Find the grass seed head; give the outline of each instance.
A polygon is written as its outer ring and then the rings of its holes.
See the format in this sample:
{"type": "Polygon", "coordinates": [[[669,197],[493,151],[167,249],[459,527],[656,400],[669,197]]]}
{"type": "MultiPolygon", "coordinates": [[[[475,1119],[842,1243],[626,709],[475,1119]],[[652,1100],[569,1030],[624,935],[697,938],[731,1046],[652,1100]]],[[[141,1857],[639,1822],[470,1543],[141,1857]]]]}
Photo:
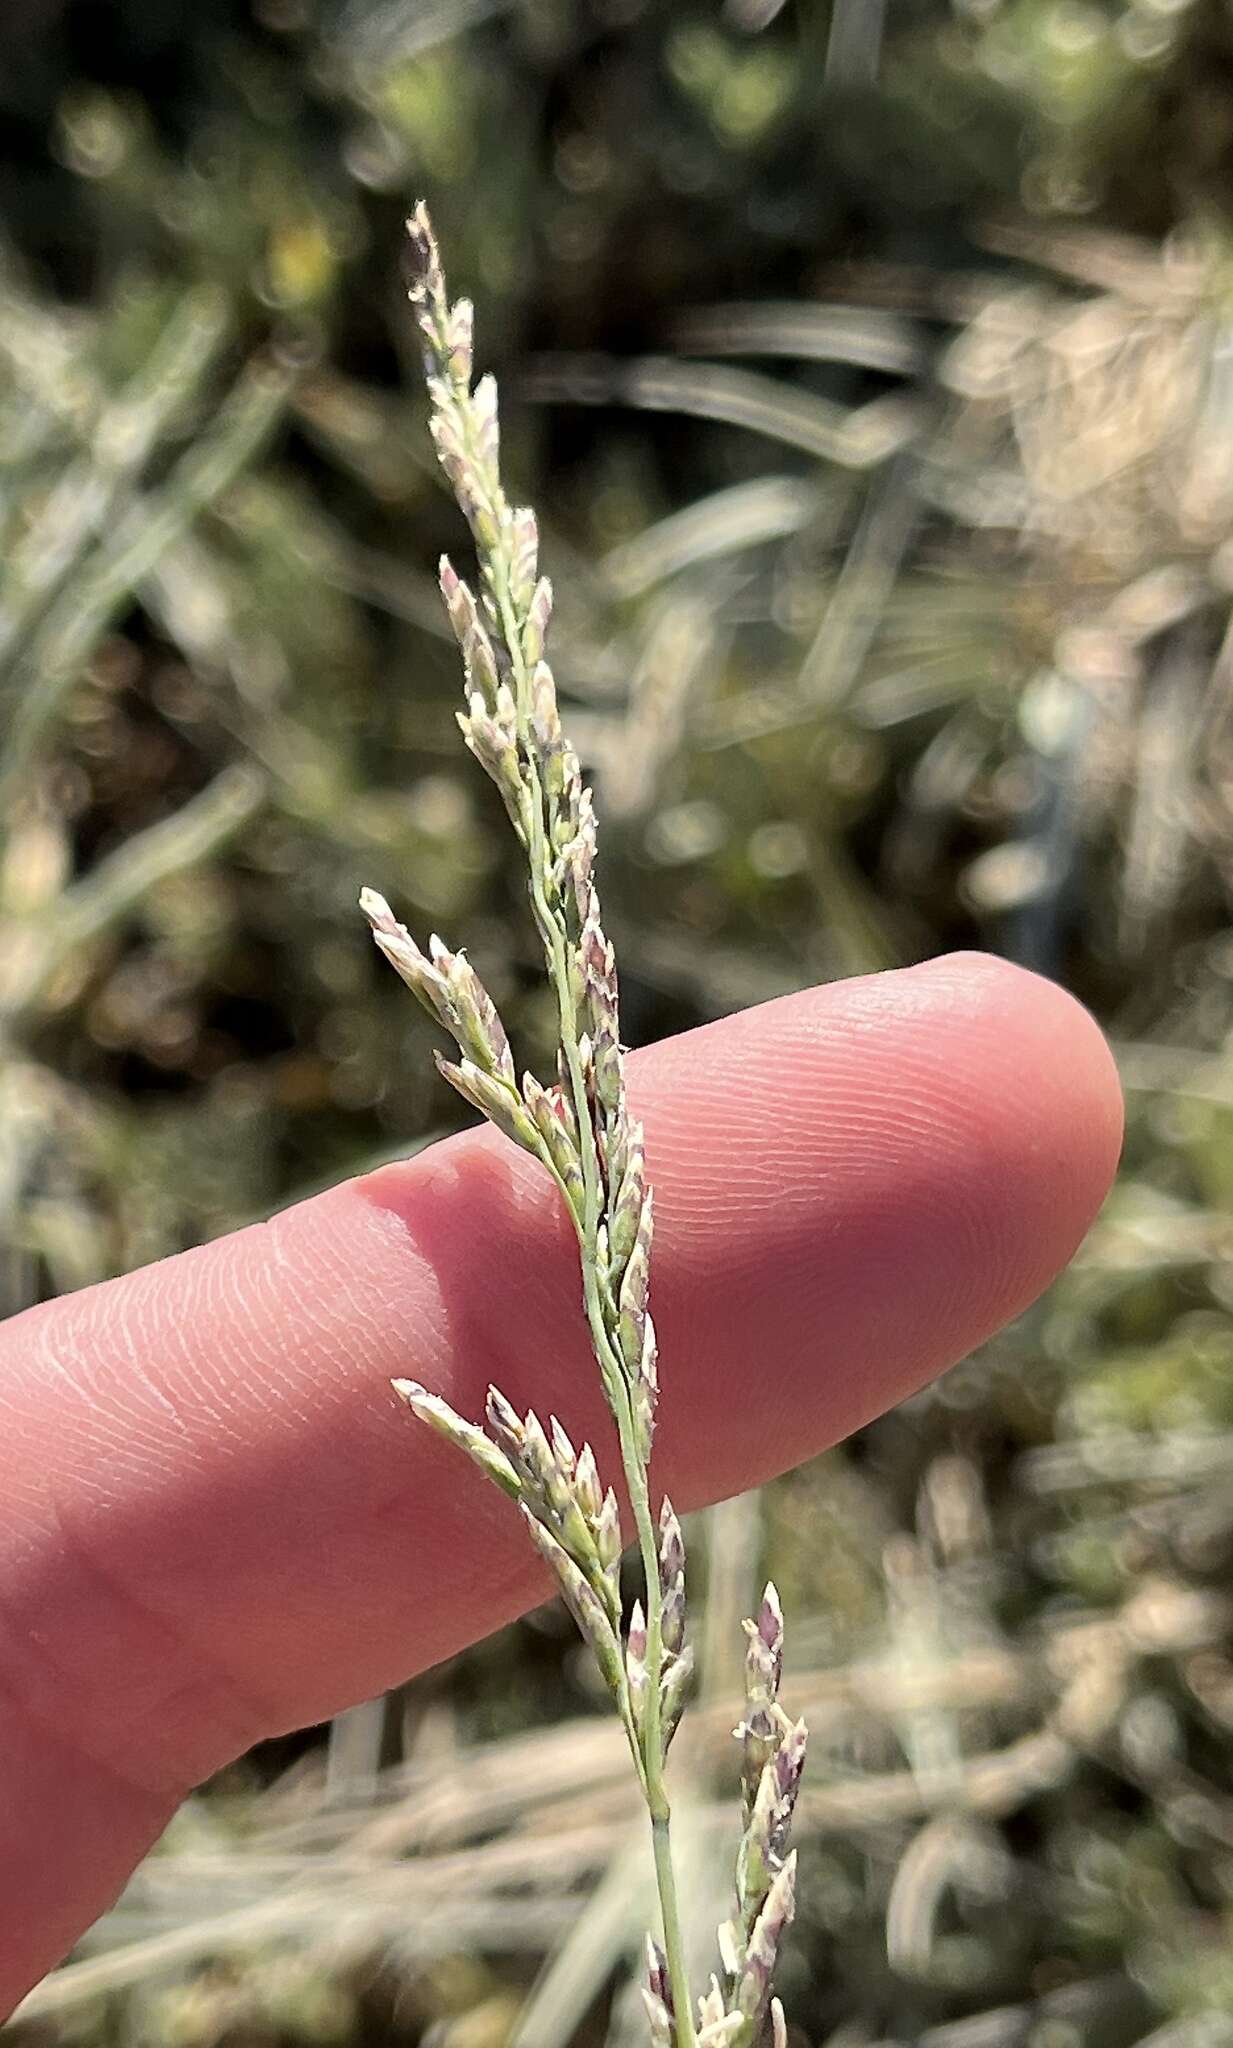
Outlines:
{"type": "MultiPolygon", "coordinates": [[[[691,1685],[692,1653],[685,1645],[685,1552],[680,1523],[666,1498],[655,1526],[648,1479],[658,1400],[658,1349],[649,1300],[654,1201],[647,1181],[641,1127],[628,1116],[615,952],[604,931],[596,881],[596,824],[592,795],[562,723],[546,642],[553,611],[553,587],[540,572],[540,534],[534,511],[510,505],[501,480],[498,391],[490,373],[473,383],[473,308],[467,299],[450,302],[428,211],[418,204],[408,222],[408,289],[424,351],[432,435],[441,467],[470,526],[479,562],[473,590],[442,557],[439,588],[463,660],[465,708],[457,717],[465,744],[500,790],[527,862],[530,899],[559,1019],[555,1087],[526,1074],[519,1089],[507,1037],[491,998],[469,961],[433,937],[426,955],[373,891],[360,899],[382,952],[459,1047],[459,1061],[436,1057],[442,1074],[466,1101],[553,1174],[578,1235],[588,1327],[616,1428],[643,1567],[647,1606],[636,1600],[621,1645],[621,1524],[615,1491],[603,1487],[590,1444],[577,1451],[555,1416],[546,1432],[532,1411],[522,1420],[497,1388],[489,1388],[482,1430],[412,1380],[394,1383],[415,1414],[467,1454],[518,1503],[531,1541],[549,1566],[624,1720],[649,1809],[665,1832],[668,1807],[661,1767],[691,1685]]],[[[744,1800],[736,1917],[720,1931],[726,1990],[714,1978],[693,2022],[671,1857],[656,1856],[665,1941],[649,1945],[645,2000],[654,2048],[750,2048],[767,2010],[771,1968],[793,1909],[793,1862],[785,1847],[804,1754],[804,1730],[778,1707],[783,1621],[771,1586],[756,1621],[747,1624],[746,1705],[741,1727],[744,1800]]],[[[776,2048],[787,2048],[781,2011],[771,2006],[776,2048]]]]}

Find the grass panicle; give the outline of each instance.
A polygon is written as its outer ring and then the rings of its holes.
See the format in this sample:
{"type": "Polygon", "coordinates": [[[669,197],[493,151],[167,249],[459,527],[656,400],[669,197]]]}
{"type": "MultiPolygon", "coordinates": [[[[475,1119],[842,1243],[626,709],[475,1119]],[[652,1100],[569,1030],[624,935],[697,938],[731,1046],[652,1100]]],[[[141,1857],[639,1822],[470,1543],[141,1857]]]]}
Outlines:
{"type": "Polygon", "coordinates": [[[615,955],[603,927],[595,879],[597,822],[577,753],[562,728],[546,643],[553,605],[550,581],[540,574],[536,514],[507,500],[500,473],[497,389],[491,375],[473,382],[471,303],[450,301],[427,211],[421,204],[410,221],[410,297],[422,333],[436,453],[470,527],[480,571],[474,591],[443,558],[439,584],[464,667],[463,740],[498,787],[528,865],[529,895],[558,1019],[557,1076],[549,1086],[518,1072],[496,1007],[471,963],[434,935],[425,954],[381,897],[366,889],[360,900],[379,949],[458,1048],[458,1061],[437,1057],[443,1077],[504,1135],[536,1158],[554,1179],[578,1236],[584,1313],[616,1433],[645,1585],[626,1616],[619,1587],[623,1534],[616,1492],[602,1483],[591,1446],[576,1450],[558,1418],[520,1417],[498,1389],[490,1387],[482,1428],[458,1416],[441,1397],[406,1379],[393,1384],[413,1412],[460,1449],[516,1504],[591,1652],[625,1730],[652,1831],[663,1940],[649,1938],[644,2002],[657,2048],[746,2048],[769,2018],[777,2045],[786,2039],[782,2010],[770,1994],[775,1959],[793,1913],[794,1860],[786,1844],[804,1758],[806,1732],[777,1703],[783,1646],[782,1614],[772,1586],[748,1632],[746,1711],[740,1727],[745,1805],[733,1916],[719,1932],[720,1970],[694,2009],[687,1977],[664,1763],[687,1698],[694,1658],[685,1640],[685,1548],[680,1522],[666,1495],[653,1508],[650,1469],[658,1402],[658,1346],[649,1304],[654,1211],[641,1130],[627,1103],[615,955]]]}

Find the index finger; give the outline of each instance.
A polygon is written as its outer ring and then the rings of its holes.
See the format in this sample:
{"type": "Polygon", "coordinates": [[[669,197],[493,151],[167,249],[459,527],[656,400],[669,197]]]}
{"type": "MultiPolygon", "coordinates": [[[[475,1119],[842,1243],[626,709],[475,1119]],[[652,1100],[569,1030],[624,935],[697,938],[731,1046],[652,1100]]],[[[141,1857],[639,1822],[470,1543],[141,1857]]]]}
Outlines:
{"type": "MultiPolygon", "coordinates": [[[[15,1319],[0,1335],[7,1521],[0,1542],[0,1672],[27,1751],[32,1728],[81,1778],[55,1854],[63,1865],[105,1783],[111,1860],[90,1870],[99,1905],[117,1880],[115,1806],[130,1787],[147,1833],[177,1794],[258,1737],[320,1718],[442,1657],[541,1597],[545,1589],[512,1507],[397,1404],[386,1380],[410,1374],[477,1416],[490,1378],[516,1403],[558,1412],[576,1443],[590,1436],[602,1470],[615,1461],[578,1303],[576,1249],[546,1176],[502,1141],[479,1131],[316,1198],[250,1231],[15,1319]]],[[[1073,1252],[1112,1176],[1120,1135],[1120,1101],[1109,1055],[1093,1023],[1061,990],[992,960],[962,957],[787,998],[638,1055],[631,1071],[659,1213],[652,1289],[664,1381],[656,1476],[684,1508],[729,1493],[809,1456],[939,1371],[1029,1302],[1073,1252]]],[[[0,1870],[22,1869],[23,1792],[0,1827],[0,1870]]],[[[55,1940],[66,1925],[61,1869],[55,1940]]]]}

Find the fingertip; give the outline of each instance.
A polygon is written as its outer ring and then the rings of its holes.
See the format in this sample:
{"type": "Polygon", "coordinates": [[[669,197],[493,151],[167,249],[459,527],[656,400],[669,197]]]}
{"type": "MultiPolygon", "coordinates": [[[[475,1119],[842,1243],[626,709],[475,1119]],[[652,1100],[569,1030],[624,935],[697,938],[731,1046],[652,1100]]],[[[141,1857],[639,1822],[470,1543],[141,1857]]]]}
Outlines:
{"type": "Polygon", "coordinates": [[[654,1051],[646,1066],[652,1167],[673,1199],[663,1204],[665,1267],[657,1315],[667,1354],[702,1353],[710,1362],[710,1381],[743,1417],[730,1445],[708,1444],[709,1484],[728,1491],[834,1442],[974,1349],[1036,1298],[1071,1258],[1104,1197],[1116,1166],[1121,1130],[1121,1097],[1109,1049],[1091,1016],[1059,986],[992,956],[955,953],[916,967],[803,991],[654,1051]],[[748,1400],[750,1365],[758,1370],[759,1400],[748,1400]]]}
{"type": "Polygon", "coordinates": [[[949,1163],[939,1180],[940,1200],[950,1200],[954,1221],[952,1262],[966,1273],[972,1311],[984,1327],[973,1332],[967,1348],[1006,1323],[1038,1297],[1070,1262],[1101,1207],[1118,1167],[1124,1124],[1122,1092],[1111,1048],[1091,1013],[1061,985],[997,956],[955,951],[894,977],[911,983],[923,1030],[940,1057],[931,1100],[932,1142],[949,1163]]]}
{"type": "Polygon", "coordinates": [[[970,1032],[973,1055],[980,1039],[990,1081],[1004,1083],[1003,1103],[1017,1158],[1026,1165],[1035,1160],[1047,1175],[1049,1198],[1061,1202],[1054,1219],[1061,1240],[1083,1234],[1105,1198],[1117,1169],[1124,1135],[1124,1102],[1116,1064],[1108,1040],[1089,1010],[1061,984],[997,956],[975,951],[955,951],[906,971],[928,989],[935,1014],[947,1013],[970,1032]]]}

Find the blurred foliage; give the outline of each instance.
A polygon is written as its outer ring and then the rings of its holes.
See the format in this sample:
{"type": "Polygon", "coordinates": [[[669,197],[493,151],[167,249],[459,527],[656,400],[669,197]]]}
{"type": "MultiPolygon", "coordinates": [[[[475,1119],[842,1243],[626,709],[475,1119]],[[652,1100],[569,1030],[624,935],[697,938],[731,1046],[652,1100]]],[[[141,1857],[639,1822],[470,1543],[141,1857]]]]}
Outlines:
{"type": "MultiPolygon", "coordinates": [[[[1233,1168],[1233,952],[1228,931],[1233,787],[1233,8],[1224,0],[671,0],[165,0],[8,0],[0,68],[0,806],[0,1284],[5,1311],[199,1240],[440,1132],[451,1116],[411,1005],[374,957],[354,908],[361,880],[380,884],[412,924],[464,937],[529,1049],[544,1031],[531,941],[499,818],[456,743],[454,669],[431,566],[458,530],[427,456],[418,372],[396,275],[402,212],[424,190],[504,391],[509,468],[540,508],[559,599],[557,670],[600,792],[608,905],[636,1043],[805,983],[979,942],[1065,979],[1115,1033],[1132,1111],[1124,1181],[1074,1269],[1017,1328],[839,1452],[707,1520],[706,1691],[684,1767],[701,1852],[728,1781],[725,1649],[759,1566],[773,1565],[795,1616],[794,1692],[814,1724],[800,1932],[785,1988],[796,2041],[958,2048],[1225,2048],[1233,2039],[1233,1168]]],[[[549,1613],[308,1741],[270,1746],[192,1801],[119,1906],[29,2007],[23,2038],[52,2043],[431,2043],[492,2048],[640,2038],[615,1989],[643,1910],[617,1766],[566,1626],[549,1613]]],[[[693,1912],[712,1925],[715,1857],[699,1857],[693,1912]]]]}

